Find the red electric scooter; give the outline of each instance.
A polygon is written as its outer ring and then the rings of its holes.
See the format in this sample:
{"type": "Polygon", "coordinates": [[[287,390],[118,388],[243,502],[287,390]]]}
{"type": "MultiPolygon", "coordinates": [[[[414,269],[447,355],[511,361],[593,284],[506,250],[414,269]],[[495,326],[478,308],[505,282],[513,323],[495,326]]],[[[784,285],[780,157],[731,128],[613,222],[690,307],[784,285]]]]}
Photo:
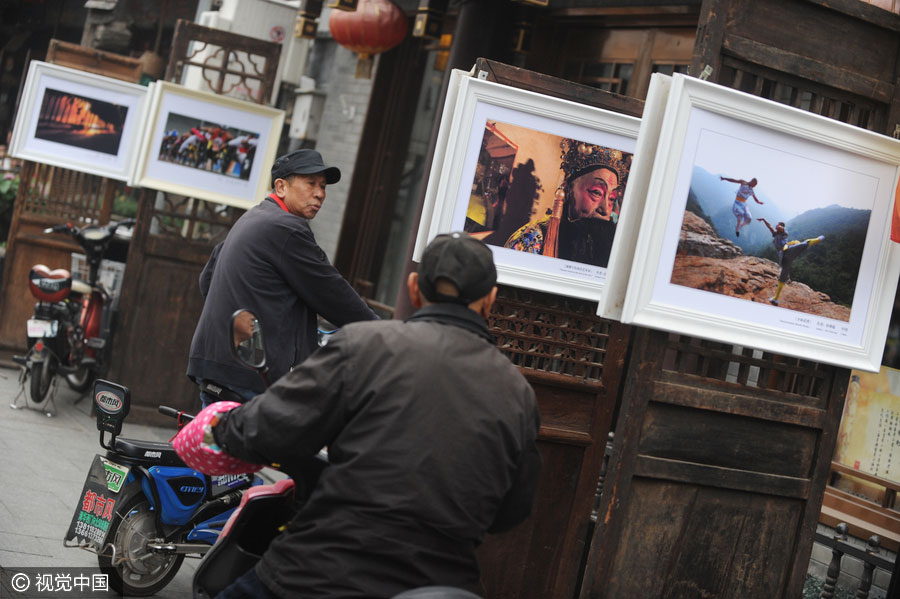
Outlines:
{"type": "Polygon", "coordinates": [[[37,300],[32,317],[27,322],[28,351],[25,356],[15,356],[14,360],[24,367],[22,385],[28,385],[32,402],[40,407],[47,399],[54,377],[58,374],[63,375],[68,385],[74,390],[82,392],[90,388],[96,378],[108,370],[111,340],[116,318],[110,292],[100,281],[100,266],[119,228],[134,226],[135,220],[130,219],[103,226],[89,226],[80,228],[70,223],[58,225],[45,229],[43,233],[65,233],[73,237],[84,250],[88,267],[88,277],[86,281],[74,279],[69,271],[64,269],[53,270],[42,264],[33,265],[29,275],[29,289],[37,300]]]}

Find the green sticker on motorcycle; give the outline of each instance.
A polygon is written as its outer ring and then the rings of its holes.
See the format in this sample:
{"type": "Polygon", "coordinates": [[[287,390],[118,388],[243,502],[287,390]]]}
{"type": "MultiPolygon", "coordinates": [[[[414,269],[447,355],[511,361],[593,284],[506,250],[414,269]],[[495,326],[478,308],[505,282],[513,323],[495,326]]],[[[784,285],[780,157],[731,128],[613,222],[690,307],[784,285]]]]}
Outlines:
{"type": "Polygon", "coordinates": [[[119,493],[125,481],[130,469],[129,467],[121,466],[103,458],[101,458],[104,466],[106,482],[108,490],[114,493],[119,493]]]}

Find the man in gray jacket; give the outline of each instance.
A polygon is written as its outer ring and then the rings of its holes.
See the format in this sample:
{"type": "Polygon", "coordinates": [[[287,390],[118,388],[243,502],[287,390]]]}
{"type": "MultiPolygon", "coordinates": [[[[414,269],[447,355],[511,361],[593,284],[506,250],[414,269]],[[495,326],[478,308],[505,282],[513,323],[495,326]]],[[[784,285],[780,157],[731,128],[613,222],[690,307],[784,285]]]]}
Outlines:
{"type": "Polygon", "coordinates": [[[236,222],[224,241],[215,247],[200,277],[200,287],[205,303],[191,343],[187,373],[201,388],[203,406],[225,398],[241,402],[266,389],[256,373],[240,366],[231,356],[227,322],[237,309],[247,309],[258,316],[264,328],[271,380],[276,380],[316,349],[318,314],[339,327],[353,321],[377,319],[375,314],[334,267],[318,245],[309,224],[324,203],[326,185],[336,183],[340,178],[339,168],[325,165],[320,154],[314,150],[300,149],[275,159],[272,169],[272,192],[236,222]]]}
{"type": "Polygon", "coordinates": [[[416,312],[409,320],[351,323],[262,395],[221,416],[213,431],[216,443],[227,453],[253,463],[276,463],[289,472],[327,445],[330,461],[298,514],[272,543],[259,563],[218,597],[232,597],[388,597],[419,586],[451,586],[478,593],[480,586],[475,551],[486,532],[502,532],[523,521],[531,510],[541,468],[536,442],[540,420],[533,390],[518,369],[497,350],[485,320],[496,297],[496,273],[490,248],[462,232],[437,237],[426,249],[418,273],[411,274],[407,285],[416,312]]]}

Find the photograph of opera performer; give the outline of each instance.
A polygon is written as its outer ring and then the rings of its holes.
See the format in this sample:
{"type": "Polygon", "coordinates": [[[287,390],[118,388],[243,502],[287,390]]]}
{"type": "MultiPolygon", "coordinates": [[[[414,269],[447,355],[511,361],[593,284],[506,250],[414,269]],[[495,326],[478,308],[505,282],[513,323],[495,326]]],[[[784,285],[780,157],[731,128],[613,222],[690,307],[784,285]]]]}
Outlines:
{"type": "Polygon", "coordinates": [[[489,244],[524,252],[607,268],[632,157],[630,153],[496,121],[489,121],[485,128],[467,213],[465,230],[489,244]],[[544,181],[553,182],[548,187],[544,181]]]}
{"type": "Polygon", "coordinates": [[[159,150],[159,160],[245,180],[249,178],[260,134],[222,125],[171,112],[166,120],[165,131],[159,150]]]}
{"type": "Polygon", "coordinates": [[[807,157],[791,147],[785,150],[705,129],[699,137],[690,174],[690,183],[671,278],[673,284],[845,322],[849,321],[867,237],[877,179],[815,156],[807,157]],[[748,200],[754,201],[751,215],[748,200]]]}
{"type": "Polygon", "coordinates": [[[35,133],[36,138],[113,155],[118,154],[124,125],[128,111],[128,107],[47,88],[44,93],[35,133]]]}

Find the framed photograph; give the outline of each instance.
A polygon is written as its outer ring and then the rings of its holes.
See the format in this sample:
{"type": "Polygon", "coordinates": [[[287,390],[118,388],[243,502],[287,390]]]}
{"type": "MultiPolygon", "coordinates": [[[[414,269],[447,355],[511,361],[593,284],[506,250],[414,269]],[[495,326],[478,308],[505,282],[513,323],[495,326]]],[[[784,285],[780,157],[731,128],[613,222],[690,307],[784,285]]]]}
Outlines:
{"type": "Polygon", "coordinates": [[[140,145],[139,140],[144,123],[148,89],[144,86],[69,68],[33,60],[30,64],[10,143],[10,154],[16,157],[115,179],[129,181],[135,165],[140,145]]]}
{"type": "MultiPolygon", "coordinates": [[[[637,176],[647,179],[645,196],[626,195],[625,203],[642,204],[639,227],[628,221],[622,226],[638,234],[616,241],[634,248],[615,248],[633,257],[623,307],[621,321],[873,372],[879,369],[900,268],[900,253],[889,239],[893,197],[900,175],[900,141],[817,115],[683,75],[675,75],[669,84],[654,89],[667,95],[652,168],[638,170],[637,176]]],[[[648,105],[658,105],[659,98],[648,98],[648,105]]],[[[635,189],[643,190],[642,183],[631,181],[635,189]]],[[[626,210],[622,221],[633,218],[626,210]]]]}
{"type": "Polygon", "coordinates": [[[158,81],[153,84],[147,126],[135,178],[136,185],[243,208],[250,208],[261,200],[270,185],[270,172],[285,117],[282,110],[209,93],[192,90],[170,82],[158,81]]]}
{"type": "Polygon", "coordinates": [[[599,301],[610,275],[609,259],[635,148],[641,119],[464,76],[458,78],[458,93],[442,117],[439,139],[446,143],[436,155],[426,194],[414,259],[418,260],[426,243],[438,234],[461,229],[486,242],[493,252],[500,283],[599,301]]]}

